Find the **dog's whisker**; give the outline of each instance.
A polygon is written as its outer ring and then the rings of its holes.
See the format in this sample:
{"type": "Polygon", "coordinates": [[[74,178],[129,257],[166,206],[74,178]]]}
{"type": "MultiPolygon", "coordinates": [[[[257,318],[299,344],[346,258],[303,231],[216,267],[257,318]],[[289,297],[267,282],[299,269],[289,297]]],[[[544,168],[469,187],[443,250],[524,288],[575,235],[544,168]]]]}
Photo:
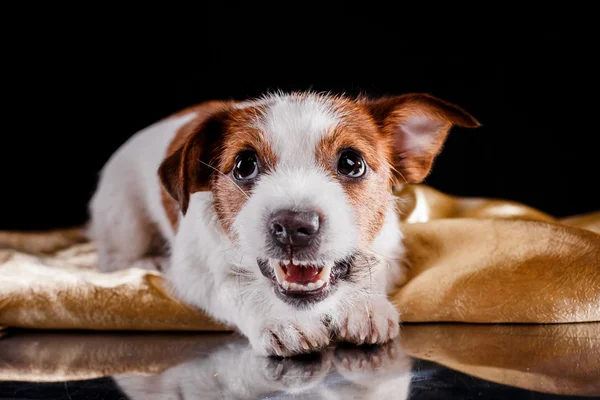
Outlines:
{"type": "Polygon", "coordinates": [[[223,176],[230,180],[239,191],[248,199],[249,199],[249,195],[229,176],[213,166],[201,160],[198,160],[199,162],[208,167],[219,173],[223,176]]]}
{"type": "Polygon", "coordinates": [[[403,183],[409,183],[409,182],[401,172],[396,168],[392,165],[390,165],[391,170],[400,175],[404,181],[403,183]]]}
{"type": "Polygon", "coordinates": [[[394,258],[383,255],[370,249],[366,251],[368,252],[375,255],[383,259],[391,261],[397,261],[397,258],[394,258]]]}

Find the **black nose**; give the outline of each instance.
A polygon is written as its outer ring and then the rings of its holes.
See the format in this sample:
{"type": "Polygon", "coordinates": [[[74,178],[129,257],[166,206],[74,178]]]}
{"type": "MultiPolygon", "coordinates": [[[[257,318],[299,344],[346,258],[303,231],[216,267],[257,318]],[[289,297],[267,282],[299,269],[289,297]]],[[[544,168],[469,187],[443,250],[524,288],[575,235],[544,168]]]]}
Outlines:
{"type": "Polygon", "coordinates": [[[269,224],[270,231],[273,238],[278,244],[285,246],[291,245],[298,248],[308,246],[312,239],[316,237],[319,231],[320,223],[320,218],[317,213],[310,211],[302,211],[280,210],[272,215],[269,224]]]}

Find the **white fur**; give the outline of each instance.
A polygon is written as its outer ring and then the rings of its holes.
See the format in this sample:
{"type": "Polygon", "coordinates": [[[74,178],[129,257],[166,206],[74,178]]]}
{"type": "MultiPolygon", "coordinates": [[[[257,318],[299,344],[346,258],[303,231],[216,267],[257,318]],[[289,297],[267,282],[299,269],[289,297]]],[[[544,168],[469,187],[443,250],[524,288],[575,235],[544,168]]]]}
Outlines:
{"type": "Polygon", "coordinates": [[[254,121],[279,158],[276,170],[259,178],[250,197],[234,221],[233,228],[238,238],[234,243],[220,230],[212,202],[212,192],[192,193],[186,216],[180,220],[177,234],[173,236],[161,203],[157,169],[176,130],[192,118],[193,114],[165,120],[137,134],[112,157],[102,173],[98,190],[91,203],[92,231],[98,243],[104,269],[124,268],[143,255],[144,246],[148,246],[147,227],[155,225],[171,247],[171,266],[166,270],[175,294],[186,302],[201,307],[214,317],[239,329],[248,337],[253,347],[262,354],[290,355],[326,346],[331,337],[346,329],[346,338],[356,342],[368,341],[382,342],[398,334],[398,313],[385,297],[385,291],[401,280],[399,260],[402,256],[401,233],[391,197],[385,223],[371,250],[380,259],[372,268],[372,274],[365,282],[353,283],[340,281],[334,294],[309,309],[294,308],[276,297],[271,282],[261,274],[257,265],[257,257],[264,257],[266,232],[266,218],[279,209],[317,209],[325,216],[323,239],[316,258],[320,260],[338,260],[350,255],[357,243],[358,230],[354,212],[340,183],[329,176],[315,161],[315,149],[321,139],[330,133],[343,116],[337,114],[324,96],[311,95],[304,97],[274,95],[261,101],[267,110],[254,121]],[[396,325],[387,333],[388,324],[396,325]],[[274,333],[280,342],[273,340],[274,333]],[[374,327],[382,333],[375,334],[374,327]]]}
{"type": "Polygon", "coordinates": [[[239,237],[239,244],[246,253],[256,258],[265,254],[267,231],[267,224],[263,223],[264,218],[281,209],[304,210],[319,210],[325,215],[326,221],[322,235],[324,239],[320,246],[320,250],[315,259],[323,261],[340,259],[349,255],[356,244],[358,233],[352,207],[348,203],[343,188],[323,171],[315,166],[306,167],[306,163],[297,166],[285,165],[279,166],[274,173],[261,177],[253,190],[253,194],[243,207],[234,223],[234,227],[239,237]]]}
{"type": "MultiPolygon", "coordinates": [[[[115,270],[130,267],[133,263],[144,259],[157,234],[168,241],[172,240],[174,235],[161,201],[161,186],[157,173],[169,145],[177,130],[195,117],[195,113],[189,113],[182,116],[162,120],[135,134],[113,154],[101,172],[98,187],[90,203],[91,220],[89,234],[96,242],[98,246],[100,267],[105,270],[115,270]]],[[[137,266],[145,267],[144,263],[139,262],[137,266]]]]}
{"type": "Polygon", "coordinates": [[[273,97],[267,110],[265,116],[256,123],[257,128],[263,131],[273,150],[280,157],[278,168],[295,168],[299,166],[311,166],[315,165],[314,153],[317,143],[333,129],[339,121],[339,117],[329,104],[323,98],[316,96],[306,98],[290,96],[279,97],[273,97]]]}

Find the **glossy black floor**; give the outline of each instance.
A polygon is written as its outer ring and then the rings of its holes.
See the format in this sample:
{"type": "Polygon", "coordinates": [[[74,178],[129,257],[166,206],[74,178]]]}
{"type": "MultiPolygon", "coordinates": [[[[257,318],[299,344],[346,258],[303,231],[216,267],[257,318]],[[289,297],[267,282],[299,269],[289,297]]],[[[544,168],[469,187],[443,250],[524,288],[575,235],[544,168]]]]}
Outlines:
{"type": "MultiPolygon", "coordinates": [[[[513,400],[554,399],[600,399],[600,395],[590,397],[558,395],[531,391],[491,382],[458,372],[431,362],[417,360],[411,373],[410,388],[408,399],[425,399],[429,400],[448,399],[509,399],[513,400]]],[[[92,400],[118,400],[133,399],[127,396],[110,377],[79,381],[45,383],[31,382],[0,381],[0,399],[45,399],[92,400]]],[[[261,399],[273,399],[286,398],[283,392],[266,393],[261,399]]],[[[213,393],[209,395],[198,394],[190,399],[219,398],[219,393],[213,393]]],[[[315,394],[305,397],[300,394],[291,398],[318,398],[315,394]]],[[[188,397],[172,397],[165,395],[164,399],[188,399],[188,397]]]]}
{"type": "Polygon", "coordinates": [[[417,325],[404,325],[400,339],[382,346],[359,347],[347,345],[332,346],[321,353],[289,359],[259,357],[253,352],[244,338],[234,334],[34,332],[13,331],[0,338],[0,399],[103,399],[150,399],[415,399],[600,399],[600,324],[578,324],[558,326],[477,326],[446,324],[417,325]]]}
{"type": "MultiPolygon", "coordinates": [[[[525,400],[538,399],[600,399],[600,396],[585,397],[577,396],[567,396],[536,392],[508,386],[487,381],[449,369],[434,363],[423,361],[417,361],[413,370],[410,385],[409,399],[521,399],[525,400]]],[[[46,383],[30,382],[0,382],[1,399],[29,399],[112,400],[124,400],[129,398],[118,386],[112,378],[107,377],[96,379],[79,381],[46,383]]],[[[264,395],[263,399],[277,399],[286,396],[282,393],[276,392],[264,395]]],[[[193,399],[218,398],[218,394],[214,393],[205,397],[200,393],[193,399]]],[[[294,398],[303,398],[300,394],[294,398]]],[[[166,395],[165,399],[173,398],[166,395]]]]}

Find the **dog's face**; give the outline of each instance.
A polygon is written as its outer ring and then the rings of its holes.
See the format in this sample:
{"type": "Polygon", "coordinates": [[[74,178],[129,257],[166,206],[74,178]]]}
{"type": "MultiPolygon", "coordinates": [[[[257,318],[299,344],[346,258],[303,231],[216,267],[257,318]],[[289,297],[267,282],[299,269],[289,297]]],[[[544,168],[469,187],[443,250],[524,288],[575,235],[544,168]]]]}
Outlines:
{"type": "Polygon", "coordinates": [[[164,187],[180,205],[182,212],[186,213],[191,193],[208,190],[212,192],[215,211],[221,228],[243,254],[256,261],[256,270],[269,279],[279,297],[290,304],[301,306],[325,299],[335,291],[338,281],[352,280],[353,271],[369,267],[371,244],[381,230],[393,200],[390,189],[394,182],[420,182],[426,176],[452,125],[475,127],[479,123],[460,108],[427,95],[413,94],[374,101],[312,94],[271,95],[253,102],[226,104],[196,127],[183,146],[165,160],[158,171],[164,187]]]}

